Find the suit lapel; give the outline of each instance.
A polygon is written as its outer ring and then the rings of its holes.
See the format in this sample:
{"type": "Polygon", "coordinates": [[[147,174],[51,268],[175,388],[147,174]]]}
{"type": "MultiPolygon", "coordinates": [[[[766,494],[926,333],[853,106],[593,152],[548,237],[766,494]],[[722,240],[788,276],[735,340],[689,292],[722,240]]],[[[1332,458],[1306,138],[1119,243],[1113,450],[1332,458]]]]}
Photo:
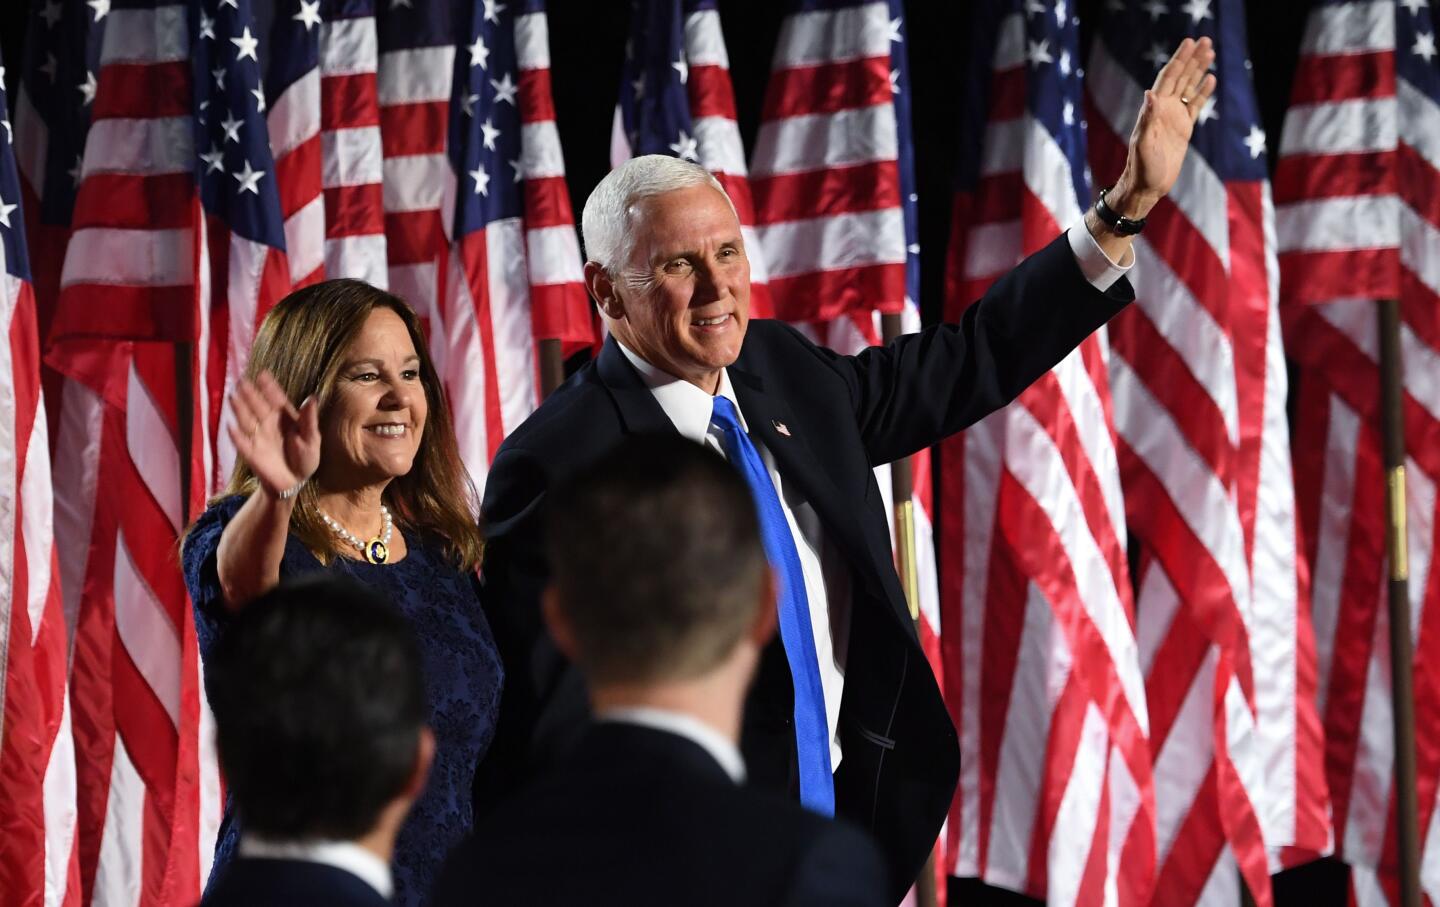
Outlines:
{"type": "Polygon", "coordinates": [[[598,375],[616,403],[627,433],[636,434],[659,434],[675,432],[676,428],[639,375],[631,365],[613,336],[606,338],[597,362],[598,375]]]}

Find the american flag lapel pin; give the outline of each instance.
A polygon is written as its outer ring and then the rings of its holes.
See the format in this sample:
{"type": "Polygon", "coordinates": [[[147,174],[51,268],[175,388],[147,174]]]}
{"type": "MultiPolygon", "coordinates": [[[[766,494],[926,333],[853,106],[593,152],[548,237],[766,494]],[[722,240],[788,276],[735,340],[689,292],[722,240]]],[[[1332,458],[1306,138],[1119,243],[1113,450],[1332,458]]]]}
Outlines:
{"type": "Polygon", "coordinates": [[[772,420],[772,424],[777,433],[786,437],[790,437],[791,433],[787,426],[784,423],[777,420],[772,420]]]}

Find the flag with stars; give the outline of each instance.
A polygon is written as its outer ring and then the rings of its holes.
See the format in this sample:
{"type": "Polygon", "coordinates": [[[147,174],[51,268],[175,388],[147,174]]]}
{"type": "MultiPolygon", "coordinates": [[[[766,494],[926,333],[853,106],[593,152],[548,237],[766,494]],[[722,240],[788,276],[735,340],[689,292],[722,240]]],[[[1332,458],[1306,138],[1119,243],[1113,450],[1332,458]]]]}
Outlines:
{"type": "Polygon", "coordinates": [[[383,170],[376,66],[378,59],[375,0],[289,0],[279,5],[271,29],[271,46],[265,82],[269,105],[266,115],[275,162],[291,281],[297,288],[325,278],[356,278],[381,288],[387,288],[382,192],[383,170]]]}
{"type": "Polygon", "coordinates": [[[16,98],[16,121],[13,129],[26,217],[34,291],[39,305],[43,341],[49,327],[59,289],[60,275],[95,93],[101,41],[106,21],[104,7],[78,0],[41,0],[35,7],[28,25],[21,76],[16,98]]]}
{"type": "MultiPolygon", "coordinates": [[[[229,395],[245,369],[253,341],[264,316],[294,285],[286,251],[287,221],[282,211],[276,163],[266,114],[269,106],[260,60],[260,41],[252,0],[202,0],[196,9],[192,50],[194,85],[194,143],[198,152],[196,168],[204,219],[201,233],[205,247],[200,261],[200,305],[210,332],[202,341],[208,358],[207,393],[198,395],[205,413],[204,425],[214,446],[213,469],[207,472],[211,490],[224,486],[234,464],[233,442],[221,427],[230,417],[229,395]]],[[[280,149],[289,150],[293,135],[287,131],[290,94],[276,121],[285,132],[280,149]]],[[[270,48],[280,56],[288,48],[270,48]]]]}
{"type": "Polygon", "coordinates": [[[1389,572],[1384,517],[1387,481],[1382,462],[1377,299],[1397,299],[1400,307],[1409,575],[1422,888],[1432,901],[1440,898],[1440,810],[1436,810],[1440,773],[1440,571],[1436,569],[1440,484],[1440,261],[1440,64],[1436,41],[1436,11],[1427,0],[1314,2],[1309,11],[1276,168],[1277,231],[1286,340],[1299,366],[1295,469],[1304,548],[1313,565],[1313,609],[1319,655],[1319,703],[1329,743],[1326,768],[1332,793],[1336,851],[1352,868],[1353,904],[1399,904],[1395,828],[1393,715],[1386,587],[1389,572]]]}
{"type": "Polygon", "coordinates": [[[1245,29],[1245,10],[1239,0],[1186,0],[1170,3],[1109,1],[1087,73],[1091,158],[1098,186],[1110,185],[1121,172],[1134,117],[1160,66],[1182,39],[1208,36],[1214,41],[1219,89],[1200,112],[1180,180],[1152,213],[1134,246],[1137,262],[1131,278],[1138,300],[1111,322],[1111,382],[1128,526],[1138,555],[1137,591],[1138,635],[1150,713],[1158,824],[1156,900],[1176,904],[1211,896],[1235,902],[1241,875],[1259,904],[1270,902],[1268,848],[1312,855],[1326,851],[1329,832],[1321,730],[1314,706],[1316,655],[1307,588],[1308,567],[1299,550],[1285,403],[1287,388],[1279,331],[1275,223],[1245,29]]]}
{"type": "Polygon", "coordinates": [[[490,0],[474,0],[454,56],[454,96],[449,108],[448,154],[455,176],[454,240],[438,327],[432,325],[432,346],[450,397],[462,457],[479,486],[502,439],[532,412],[540,400],[534,339],[545,338],[583,344],[591,341],[589,304],[581,284],[580,259],[550,91],[548,27],[543,0],[503,4],[490,0]]]}
{"type": "Polygon", "coordinates": [[[701,164],[719,180],[735,207],[751,267],[751,317],[773,317],[765,260],[755,228],[754,206],[737,121],[728,57],[715,0],[634,0],[610,151],[612,167],[640,154],[667,154],[701,164]]]}
{"type": "MultiPolygon", "coordinates": [[[[256,66],[243,20],[200,39],[198,7],[154,0],[87,0],[88,14],[105,25],[96,67],[85,74],[89,119],[45,361],[65,377],[55,464],[58,511],[66,515],[66,548],[85,553],[67,570],[77,574],[70,683],[77,762],[79,878],[92,901],[159,905],[195,901],[209,870],[221,808],[221,788],[208,709],[204,703],[193,612],[174,560],[180,534],[204,504],[207,471],[203,361],[208,339],[207,211],[225,210],[232,225],[244,221],[233,206],[251,204],[271,164],[243,133],[256,104],[257,72],[245,82],[229,74],[223,90],[201,83],[211,68],[256,66]],[[212,136],[224,142],[223,175],[198,158],[212,136]],[[231,193],[230,209],[215,208],[221,192],[231,193]]],[[[34,123],[57,141],[56,123],[38,109],[34,123]]],[[[221,16],[239,17],[237,0],[223,0],[221,16]]]]}
{"type": "MultiPolygon", "coordinates": [[[[1107,342],[1103,327],[1006,407],[942,445],[941,534],[947,549],[941,559],[946,692],[966,753],[949,826],[951,873],[1043,898],[1051,905],[1102,904],[1147,905],[1155,871],[1155,799],[1145,687],[1137,642],[1106,356],[1107,342]]],[[[1066,0],[990,0],[973,8],[971,38],[974,51],[960,134],[965,135],[948,263],[947,320],[953,321],[998,278],[1081,220],[1089,199],[1077,17],[1066,0]]]]}
{"type": "MultiPolygon", "coordinates": [[[[21,182],[7,122],[0,138],[0,320],[6,339],[0,343],[0,517],[0,815],[0,887],[17,903],[42,903],[58,907],[82,903],[78,856],[76,771],[67,667],[69,633],[62,600],[54,520],[46,409],[42,401],[38,324],[21,205],[21,182]]],[[[6,109],[6,70],[0,60],[0,117],[6,109]]]]}

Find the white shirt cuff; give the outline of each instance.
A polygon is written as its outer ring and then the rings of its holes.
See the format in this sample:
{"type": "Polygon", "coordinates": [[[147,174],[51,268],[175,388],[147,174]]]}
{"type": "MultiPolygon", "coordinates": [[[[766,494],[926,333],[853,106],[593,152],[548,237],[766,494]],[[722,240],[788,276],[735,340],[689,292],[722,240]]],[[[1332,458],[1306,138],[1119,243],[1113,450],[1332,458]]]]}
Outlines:
{"type": "Polygon", "coordinates": [[[1124,262],[1117,264],[1110,259],[1086,227],[1083,218],[1066,232],[1071,249],[1084,276],[1095,288],[1103,292],[1107,291],[1122,277],[1126,275],[1135,264],[1135,254],[1133,248],[1127,249],[1124,262]]]}

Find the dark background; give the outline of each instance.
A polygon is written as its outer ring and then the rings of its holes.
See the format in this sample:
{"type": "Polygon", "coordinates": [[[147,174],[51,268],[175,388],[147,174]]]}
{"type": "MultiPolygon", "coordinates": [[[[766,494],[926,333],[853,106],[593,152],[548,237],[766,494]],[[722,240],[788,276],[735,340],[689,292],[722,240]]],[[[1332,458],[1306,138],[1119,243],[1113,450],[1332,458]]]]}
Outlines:
{"type": "MultiPolygon", "coordinates": [[[[922,255],[921,308],[926,322],[937,320],[943,304],[944,253],[949,238],[952,184],[960,138],[958,100],[967,68],[969,3],[958,0],[907,0],[904,4],[910,70],[922,255]]],[[[553,94],[572,200],[577,214],[589,191],[609,169],[609,139],[631,6],[627,0],[552,0],[548,3],[553,94]]],[[[1254,78],[1273,166],[1305,16],[1303,0],[1251,0],[1246,5],[1254,78]]],[[[787,4],[778,0],[718,0],[730,60],[740,129],[748,154],[756,134],[773,49],[787,4]]],[[[1344,904],[1346,881],[1342,865],[1328,861],[1278,876],[1276,896],[1280,904],[1344,904]]],[[[40,0],[0,0],[0,49],[7,67],[5,85],[12,109],[21,66],[27,17],[40,0]]],[[[1029,904],[1038,902],[959,881],[952,888],[952,904],[1029,904]]],[[[1081,20],[1082,59],[1086,59],[1091,32],[1085,24],[1099,21],[1102,0],[1079,0],[1076,11],[1081,20]]],[[[254,0],[259,19],[267,22],[273,0],[254,0]]]]}

